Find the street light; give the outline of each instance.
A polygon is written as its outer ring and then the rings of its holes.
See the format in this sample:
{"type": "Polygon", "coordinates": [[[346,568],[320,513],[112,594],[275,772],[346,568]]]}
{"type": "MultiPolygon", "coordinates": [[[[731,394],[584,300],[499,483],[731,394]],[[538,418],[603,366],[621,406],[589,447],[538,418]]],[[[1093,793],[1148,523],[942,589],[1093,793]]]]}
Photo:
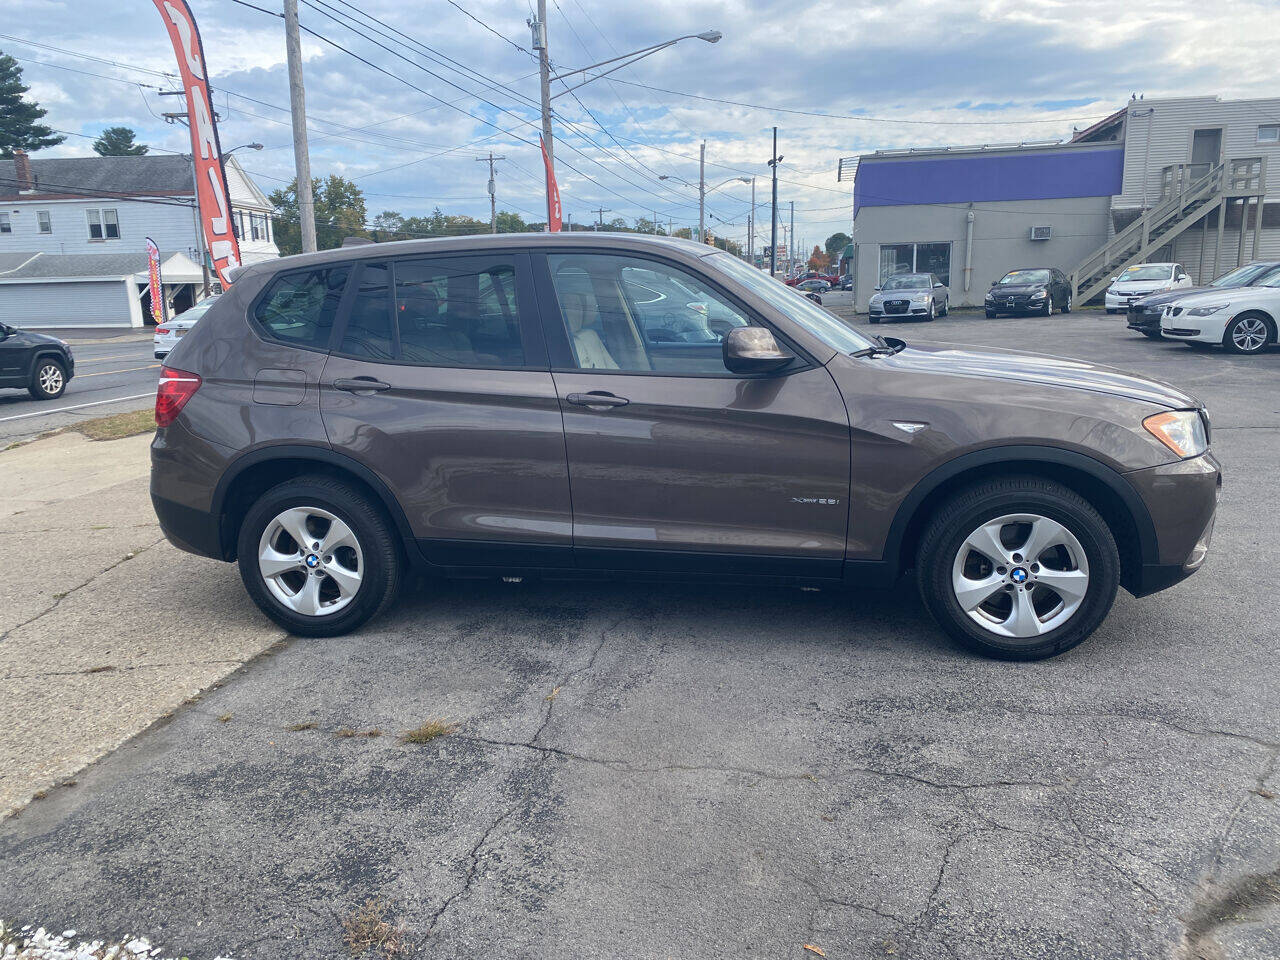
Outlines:
{"type": "Polygon", "coordinates": [[[263,144],[256,142],[250,142],[250,143],[239,145],[223,152],[223,156],[229,156],[237,150],[242,149],[251,149],[255,151],[260,151],[264,148],[263,144]]]}
{"type": "MultiPolygon", "coordinates": [[[[752,183],[751,178],[744,176],[732,177],[710,188],[705,187],[705,141],[703,141],[700,148],[700,178],[698,186],[699,194],[699,226],[698,239],[701,243],[705,234],[705,196],[710,193],[733,182],[752,183]]],[[[673,175],[659,175],[659,180],[676,180],[692,188],[692,184],[680,177],[673,175]]]]}
{"type": "Polygon", "coordinates": [[[716,43],[723,37],[719,30],[709,30],[701,33],[681,36],[667,41],[637,50],[584,67],[568,71],[549,77],[549,82],[562,81],[566,78],[612,64],[617,64],[608,70],[588,77],[581,82],[551,95],[550,100],[562,96],[594,80],[599,79],[686,39],[699,39],[709,43],[716,43]]]}

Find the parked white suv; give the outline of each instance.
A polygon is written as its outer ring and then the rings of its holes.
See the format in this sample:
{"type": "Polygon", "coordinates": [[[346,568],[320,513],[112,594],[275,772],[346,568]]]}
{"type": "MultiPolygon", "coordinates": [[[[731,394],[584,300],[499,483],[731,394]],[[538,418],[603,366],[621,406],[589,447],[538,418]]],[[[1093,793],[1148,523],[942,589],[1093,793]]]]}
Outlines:
{"type": "Polygon", "coordinates": [[[1212,289],[1192,294],[1166,305],[1161,318],[1161,333],[1165,338],[1204,343],[1221,343],[1228,352],[1255,355],[1277,340],[1277,324],[1280,319],[1280,271],[1251,287],[1212,289]]]}
{"type": "Polygon", "coordinates": [[[1192,287],[1192,281],[1181,264],[1173,263],[1147,263],[1130,266],[1113,279],[1105,294],[1104,303],[1107,314],[1126,312],[1131,302],[1142,297],[1173,290],[1180,287],[1192,287]]]}

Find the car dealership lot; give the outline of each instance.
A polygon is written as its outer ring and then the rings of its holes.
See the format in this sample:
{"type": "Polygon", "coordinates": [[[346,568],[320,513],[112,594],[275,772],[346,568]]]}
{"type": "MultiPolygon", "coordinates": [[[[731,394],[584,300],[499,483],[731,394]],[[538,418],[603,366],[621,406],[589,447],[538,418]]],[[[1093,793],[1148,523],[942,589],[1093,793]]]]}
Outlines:
{"type": "MultiPolygon", "coordinates": [[[[1227,477],[1209,565],[1172,591],[1140,601],[1123,594],[1094,638],[1058,659],[1024,665],[980,660],[954,650],[927,619],[910,583],[878,594],[685,584],[461,583],[416,591],[353,637],[286,642],[0,826],[0,917],[93,936],[135,933],[193,957],[337,956],[343,920],[370,896],[382,899],[422,956],[804,957],[807,942],[831,957],[1191,957],[1279,955],[1280,697],[1274,600],[1280,521],[1270,507],[1280,456],[1280,351],[1249,358],[1148,340],[1124,330],[1124,319],[1092,311],[1048,318],[951,318],[860,327],[887,337],[1002,346],[1105,362],[1170,381],[1206,399],[1227,477]],[[456,732],[427,744],[401,744],[396,735],[435,717],[458,723],[456,732]],[[334,737],[343,728],[383,736],[334,737]]],[[[142,631],[151,637],[131,677],[168,660],[236,665],[278,637],[243,594],[234,568],[179,554],[140,526],[134,559],[75,589],[4,636],[64,656],[77,685],[57,690],[87,717],[126,670],[89,672],[142,631]]],[[[110,501],[145,497],[145,480],[113,485],[110,501]]],[[[141,684],[122,693],[141,702],[172,706],[141,684]]],[[[18,663],[5,662],[2,684],[31,684],[18,663]]],[[[830,292],[823,303],[844,315],[849,295],[830,292]]]]}

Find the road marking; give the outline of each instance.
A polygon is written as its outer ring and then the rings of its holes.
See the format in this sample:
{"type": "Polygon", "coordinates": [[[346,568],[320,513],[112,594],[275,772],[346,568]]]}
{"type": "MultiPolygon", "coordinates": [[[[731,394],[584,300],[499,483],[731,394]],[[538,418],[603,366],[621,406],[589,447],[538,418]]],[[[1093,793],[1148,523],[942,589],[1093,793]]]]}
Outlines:
{"type": "Polygon", "coordinates": [[[144,398],[152,398],[156,395],[153,391],[144,394],[98,401],[52,409],[48,409],[0,418],[0,422],[4,422],[37,416],[42,416],[110,403],[115,403],[144,398]]]}
{"type": "Polygon", "coordinates": [[[158,368],[162,364],[156,363],[145,366],[134,368],[128,368],[120,370],[106,371],[79,375],[74,379],[80,379],[95,376],[120,374],[128,372],[135,372],[150,369],[158,368]]]}
{"type": "Polygon", "coordinates": [[[123,355],[116,356],[85,359],[77,359],[76,364],[78,366],[93,363],[117,360],[132,360],[141,359],[135,354],[123,355]]]}

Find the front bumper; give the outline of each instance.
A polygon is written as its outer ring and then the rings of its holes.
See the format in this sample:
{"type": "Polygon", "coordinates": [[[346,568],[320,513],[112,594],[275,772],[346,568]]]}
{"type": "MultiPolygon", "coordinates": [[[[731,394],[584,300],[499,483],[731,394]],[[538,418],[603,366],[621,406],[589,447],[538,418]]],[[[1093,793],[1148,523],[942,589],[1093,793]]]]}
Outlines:
{"type": "Polygon", "coordinates": [[[1161,328],[1161,315],[1163,311],[1163,307],[1149,308],[1138,308],[1130,307],[1127,313],[1127,328],[1141,332],[1159,332],[1161,328]]]}
{"type": "Polygon", "coordinates": [[[1129,473],[1125,475],[1146,506],[1156,533],[1157,551],[1155,555],[1144,557],[1140,572],[1127,587],[1136,596],[1144,596],[1166,588],[1188,577],[1203,565],[1210,546],[1222,481],[1221,466],[1210,451],[1200,456],[1129,473]]]}
{"type": "Polygon", "coordinates": [[[1206,316],[1192,316],[1185,312],[1175,316],[1170,313],[1161,317],[1160,328],[1162,335],[1169,338],[1214,344],[1222,342],[1226,327],[1234,317],[1235,311],[1225,309],[1206,316]]]}

